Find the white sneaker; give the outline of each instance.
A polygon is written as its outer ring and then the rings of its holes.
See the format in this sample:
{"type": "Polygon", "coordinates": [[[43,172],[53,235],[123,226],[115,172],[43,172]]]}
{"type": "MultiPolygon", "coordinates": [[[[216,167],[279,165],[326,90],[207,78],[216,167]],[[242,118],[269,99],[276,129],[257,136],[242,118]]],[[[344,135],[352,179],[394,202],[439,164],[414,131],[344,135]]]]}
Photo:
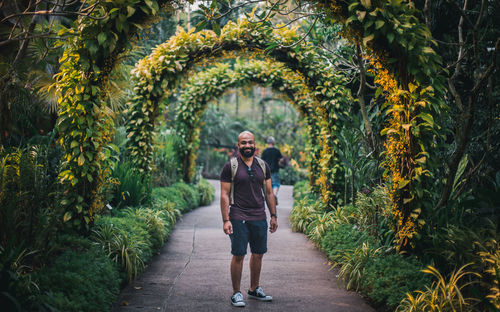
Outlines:
{"type": "Polygon", "coordinates": [[[260,286],[259,286],[254,290],[256,291],[252,291],[248,290],[248,297],[254,299],[262,301],[272,301],[273,297],[265,294],[260,286]]]}
{"type": "Polygon", "coordinates": [[[231,298],[231,304],[234,306],[239,307],[243,307],[246,305],[241,292],[237,292],[233,294],[231,298]]]}

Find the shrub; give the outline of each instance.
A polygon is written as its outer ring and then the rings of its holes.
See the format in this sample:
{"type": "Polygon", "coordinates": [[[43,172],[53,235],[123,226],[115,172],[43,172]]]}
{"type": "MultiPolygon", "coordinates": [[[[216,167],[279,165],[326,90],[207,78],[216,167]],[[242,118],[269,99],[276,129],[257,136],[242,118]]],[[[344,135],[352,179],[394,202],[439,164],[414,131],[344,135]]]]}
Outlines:
{"type": "Polygon", "coordinates": [[[176,209],[180,210],[181,212],[185,212],[198,206],[200,200],[199,193],[196,188],[185,183],[179,182],[169,187],[154,188],[152,192],[152,197],[154,202],[169,202],[174,203],[176,209]]]}
{"type": "Polygon", "coordinates": [[[281,184],[286,185],[294,185],[299,181],[304,179],[304,178],[297,169],[292,166],[293,165],[289,165],[280,170],[280,174],[281,184]]]}
{"type": "Polygon", "coordinates": [[[155,148],[153,152],[153,168],[152,173],[153,185],[157,187],[164,187],[169,186],[180,180],[182,176],[180,164],[182,163],[178,152],[181,147],[183,142],[180,136],[179,136],[171,129],[162,129],[155,138],[155,148]]]}
{"type": "Polygon", "coordinates": [[[430,283],[429,277],[421,273],[423,265],[415,259],[404,257],[398,254],[385,254],[381,253],[366,264],[362,280],[362,293],[372,302],[378,307],[384,307],[393,312],[394,310],[405,296],[405,294],[421,288],[430,283]]]}
{"type": "Polygon", "coordinates": [[[128,212],[131,216],[137,218],[141,222],[145,224],[148,232],[150,236],[153,250],[159,250],[165,241],[169,231],[168,229],[170,225],[167,221],[162,210],[154,210],[150,208],[140,208],[138,209],[129,209],[128,212]]]}
{"type": "MultiPolygon", "coordinates": [[[[350,250],[346,251],[341,255],[340,259],[341,267],[339,271],[339,277],[343,282],[347,290],[353,289],[357,291],[360,289],[361,283],[365,268],[369,262],[376,257],[381,250],[381,248],[376,248],[371,247],[369,243],[363,242],[362,246],[358,246],[355,250],[350,250]]],[[[334,266],[338,266],[337,262],[334,266]]]]}
{"type": "Polygon", "coordinates": [[[181,216],[181,212],[180,210],[175,208],[175,203],[164,200],[155,200],[154,199],[153,204],[154,209],[159,210],[163,212],[162,216],[163,218],[167,223],[168,227],[168,231],[170,231],[176,223],[177,219],[177,218],[181,216]]]}
{"type": "Polygon", "coordinates": [[[119,290],[119,285],[120,281],[117,270],[113,265],[110,259],[101,252],[93,249],[85,252],[77,252],[70,250],[67,251],[55,259],[54,263],[42,269],[38,272],[34,273],[36,281],[43,291],[36,300],[39,302],[43,302],[56,309],[62,311],[109,311],[112,304],[116,301],[119,290]]]}
{"type": "Polygon", "coordinates": [[[334,220],[332,212],[324,212],[322,213],[318,213],[314,214],[308,226],[306,231],[309,238],[311,240],[316,244],[318,244],[323,236],[326,232],[328,230],[332,228],[336,225],[336,221],[334,220]]]}
{"type": "Polygon", "coordinates": [[[180,212],[184,212],[188,210],[188,205],[186,201],[182,195],[179,189],[172,187],[166,187],[154,188],[152,192],[152,197],[154,202],[169,202],[174,204],[175,208],[179,210],[180,212]]]}
{"type": "Polygon", "coordinates": [[[111,203],[114,207],[137,206],[146,201],[150,195],[150,189],[149,182],[143,179],[143,175],[136,171],[131,163],[127,162],[117,162],[112,173],[112,177],[119,180],[113,199],[111,203]]]}
{"type": "Polygon", "coordinates": [[[187,209],[191,210],[199,206],[199,194],[194,187],[183,182],[178,182],[174,184],[170,187],[177,189],[187,204],[187,209]]]}
{"type": "Polygon", "coordinates": [[[28,298],[26,297],[31,297],[35,290],[38,286],[31,279],[29,272],[32,268],[24,264],[26,262],[26,258],[33,253],[21,247],[23,246],[13,247],[11,243],[4,248],[0,243],[0,306],[8,311],[23,311],[22,306],[28,298]]]}
{"type": "Polygon", "coordinates": [[[340,262],[345,251],[354,250],[364,242],[374,243],[371,238],[366,232],[357,230],[356,226],[345,224],[340,224],[331,230],[326,232],[319,242],[322,250],[327,254],[328,258],[335,262],[340,262]]]}
{"type": "Polygon", "coordinates": [[[43,243],[36,244],[45,239],[47,233],[43,233],[46,228],[46,210],[54,207],[54,194],[57,189],[56,179],[60,154],[53,152],[46,146],[30,146],[23,149],[14,148],[0,153],[0,244],[7,245],[8,240],[18,245],[22,242],[30,246],[43,245],[43,243]]]}
{"type": "Polygon", "coordinates": [[[96,222],[96,227],[93,232],[93,239],[101,249],[105,251],[110,258],[121,267],[126,274],[127,279],[131,282],[144,268],[144,262],[148,261],[152,256],[152,246],[151,237],[148,231],[146,223],[142,222],[129,212],[125,211],[120,217],[113,217],[107,216],[99,218],[96,222]]]}
{"type": "Polygon", "coordinates": [[[202,206],[210,205],[213,202],[214,198],[215,190],[213,186],[206,180],[202,178],[196,186],[196,190],[199,196],[199,205],[202,206]]]}
{"type": "Polygon", "coordinates": [[[295,201],[295,205],[292,210],[289,217],[292,225],[292,230],[304,233],[306,233],[307,229],[315,217],[318,211],[316,206],[311,205],[305,200],[301,200],[299,201],[295,201]]]}

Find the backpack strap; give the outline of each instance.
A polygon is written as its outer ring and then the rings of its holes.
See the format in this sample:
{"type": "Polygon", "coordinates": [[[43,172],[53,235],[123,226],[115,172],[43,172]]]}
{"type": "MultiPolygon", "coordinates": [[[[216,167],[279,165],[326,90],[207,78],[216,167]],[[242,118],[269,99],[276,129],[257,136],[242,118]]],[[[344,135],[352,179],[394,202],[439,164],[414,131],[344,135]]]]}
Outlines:
{"type": "Polygon", "coordinates": [[[230,203],[233,204],[234,204],[234,178],[236,174],[238,167],[238,161],[236,157],[234,157],[230,159],[231,169],[231,184],[230,199],[230,203]]]}
{"type": "Polygon", "coordinates": [[[255,156],[259,164],[262,169],[264,177],[263,182],[263,193],[265,197],[266,183],[266,178],[265,180],[266,174],[266,165],[264,160],[260,158],[255,156]]]}

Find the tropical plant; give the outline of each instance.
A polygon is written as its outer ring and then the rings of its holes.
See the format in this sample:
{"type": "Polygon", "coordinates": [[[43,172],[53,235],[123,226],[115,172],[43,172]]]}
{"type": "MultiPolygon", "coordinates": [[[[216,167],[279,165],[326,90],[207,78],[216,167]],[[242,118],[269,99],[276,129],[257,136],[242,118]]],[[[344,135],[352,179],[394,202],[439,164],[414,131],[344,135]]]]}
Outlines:
{"type": "Polygon", "coordinates": [[[153,156],[153,163],[152,178],[153,186],[158,187],[163,187],[171,185],[182,180],[182,176],[181,167],[182,161],[180,157],[180,152],[183,147],[183,140],[176,134],[175,130],[164,128],[159,131],[155,137],[155,142],[153,156]]]}
{"type": "Polygon", "coordinates": [[[297,232],[306,233],[310,225],[314,219],[315,215],[319,213],[317,206],[312,205],[309,201],[305,200],[299,200],[294,203],[294,206],[290,214],[289,218],[291,222],[292,226],[292,230],[297,232]]]}
{"type": "Polygon", "coordinates": [[[463,289],[473,282],[464,282],[470,277],[479,277],[479,274],[471,271],[465,271],[470,264],[467,264],[452,272],[447,280],[436,268],[429,266],[422,272],[433,275],[435,280],[430,287],[426,287],[424,291],[417,291],[415,295],[407,294],[407,298],[402,301],[397,311],[405,312],[450,311],[462,311],[470,309],[471,303],[475,301],[473,298],[465,298],[462,293],[463,289]]]}
{"type": "Polygon", "coordinates": [[[335,263],[332,268],[340,265],[339,276],[347,290],[353,290],[357,291],[361,288],[361,283],[364,273],[364,269],[368,262],[373,260],[381,251],[381,247],[375,249],[367,242],[363,242],[362,245],[353,250],[346,250],[341,256],[339,261],[335,263]]]}
{"type": "Polygon", "coordinates": [[[129,206],[137,206],[149,199],[150,191],[149,181],[144,179],[144,175],[136,171],[131,163],[126,161],[116,163],[112,173],[112,178],[116,178],[118,181],[111,204],[112,206],[117,208],[129,206]]]}
{"type": "Polygon", "coordinates": [[[21,246],[15,247],[10,242],[5,248],[0,243],[0,303],[3,308],[9,311],[23,311],[23,305],[29,298],[33,296],[36,290],[38,290],[38,286],[31,278],[30,271],[32,271],[32,267],[26,265],[26,259],[35,253],[35,251],[29,251],[21,246]]]}

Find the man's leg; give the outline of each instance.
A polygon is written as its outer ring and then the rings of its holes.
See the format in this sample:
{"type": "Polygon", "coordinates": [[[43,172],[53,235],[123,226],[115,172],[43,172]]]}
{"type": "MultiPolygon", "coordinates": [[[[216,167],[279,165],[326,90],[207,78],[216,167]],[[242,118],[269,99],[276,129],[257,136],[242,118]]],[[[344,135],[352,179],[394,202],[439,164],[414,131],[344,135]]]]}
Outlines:
{"type": "Polygon", "coordinates": [[[241,278],[242,274],[243,264],[245,255],[241,256],[235,256],[233,255],[231,263],[231,277],[233,289],[233,293],[241,291],[240,290],[241,278]]]}
{"type": "Polygon", "coordinates": [[[261,271],[263,254],[258,254],[252,253],[250,260],[250,272],[251,282],[250,289],[251,291],[255,291],[256,287],[258,287],[260,283],[260,275],[261,271]]]}

